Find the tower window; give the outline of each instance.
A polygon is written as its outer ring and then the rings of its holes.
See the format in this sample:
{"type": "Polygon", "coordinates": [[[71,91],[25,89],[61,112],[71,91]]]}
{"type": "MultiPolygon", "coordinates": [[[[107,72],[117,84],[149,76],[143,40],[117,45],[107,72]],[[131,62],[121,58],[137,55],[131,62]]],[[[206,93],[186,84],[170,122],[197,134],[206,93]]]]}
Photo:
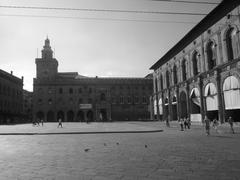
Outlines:
{"type": "Polygon", "coordinates": [[[59,88],[59,94],[62,94],[63,93],[63,89],[61,88],[59,88]]]}
{"type": "Polygon", "coordinates": [[[73,89],[71,87],[69,90],[70,95],[71,94],[73,94],[73,89]]]}

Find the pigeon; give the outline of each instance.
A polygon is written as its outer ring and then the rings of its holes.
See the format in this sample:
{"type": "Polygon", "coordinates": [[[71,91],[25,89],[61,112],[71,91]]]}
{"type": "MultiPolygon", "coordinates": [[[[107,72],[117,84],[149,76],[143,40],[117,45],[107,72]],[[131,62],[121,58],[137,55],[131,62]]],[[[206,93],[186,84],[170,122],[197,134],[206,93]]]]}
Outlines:
{"type": "Polygon", "coordinates": [[[106,143],[104,143],[104,146],[106,146],[106,143]]]}
{"type": "Polygon", "coordinates": [[[87,152],[91,149],[88,148],[83,151],[87,152]]]}
{"type": "Polygon", "coordinates": [[[145,149],[146,148],[149,146],[145,145],[145,149]]]}
{"type": "Polygon", "coordinates": [[[117,145],[119,145],[118,141],[116,144],[117,145]]]}

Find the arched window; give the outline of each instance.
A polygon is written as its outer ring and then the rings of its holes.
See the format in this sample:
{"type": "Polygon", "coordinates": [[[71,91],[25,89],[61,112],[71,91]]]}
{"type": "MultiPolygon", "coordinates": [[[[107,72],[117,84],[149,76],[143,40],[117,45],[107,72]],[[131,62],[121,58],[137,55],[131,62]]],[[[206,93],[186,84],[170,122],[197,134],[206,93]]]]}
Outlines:
{"type": "Polygon", "coordinates": [[[105,101],[106,99],[105,93],[101,93],[100,98],[101,101],[105,101]]]}
{"type": "Polygon", "coordinates": [[[208,66],[208,70],[209,70],[213,69],[216,65],[216,46],[214,42],[212,41],[210,41],[207,45],[206,50],[207,56],[208,66]]]}
{"type": "Polygon", "coordinates": [[[143,104],[147,104],[147,100],[146,96],[143,96],[142,98],[142,102],[143,104]]]}
{"type": "Polygon", "coordinates": [[[73,89],[71,87],[69,90],[70,95],[71,94],[73,94],[73,89]]]}
{"type": "Polygon", "coordinates": [[[124,97],[122,96],[120,96],[120,101],[119,99],[121,105],[122,104],[124,103],[124,97]]]}
{"type": "Polygon", "coordinates": [[[48,104],[51,105],[52,104],[52,100],[51,97],[48,101],[48,104]]]}
{"type": "Polygon", "coordinates": [[[160,85],[161,87],[159,88],[163,89],[163,79],[161,74],[160,77],[160,85]]]}
{"type": "Polygon", "coordinates": [[[184,82],[187,78],[186,75],[186,61],[187,60],[183,59],[182,63],[181,67],[182,65],[182,78],[184,82]]]}
{"type": "Polygon", "coordinates": [[[237,33],[236,28],[235,30],[232,26],[231,29],[230,27],[226,34],[226,44],[227,52],[228,60],[230,61],[238,57],[239,50],[238,47],[238,40],[237,33]]]}
{"type": "Polygon", "coordinates": [[[155,93],[159,92],[158,91],[158,87],[157,78],[155,78],[155,93]]]}
{"type": "Polygon", "coordinates": [[[39,105],[42,104],[42,99],[38,99],[38,103],[39,105]]]}
{"type": "Polygon", "coordinates": [[[59,94],[62,94],[63,93],[63,89],[61,88],[59,88],[59,94]]]}
{"type": "Polygon", "coordinates": [[[193,70],[193,75],[195,76],[199,73],[198,64],[198,55],[199,57],[198,52],[195,51],[193,54],[192,58],[193,70]]]}
{"type": "Polygon", "coordinates": [[[176,65],[175,66],[174,64],[173,71],[174,84],[177,84],[178,81],[177,76],[177,69],[176,65]]]}
{"type": "Polygon", "coordinates": [[[168,89],[170,85],[170,82],[169,71],[166,71],[166,85],[168,89]]]}

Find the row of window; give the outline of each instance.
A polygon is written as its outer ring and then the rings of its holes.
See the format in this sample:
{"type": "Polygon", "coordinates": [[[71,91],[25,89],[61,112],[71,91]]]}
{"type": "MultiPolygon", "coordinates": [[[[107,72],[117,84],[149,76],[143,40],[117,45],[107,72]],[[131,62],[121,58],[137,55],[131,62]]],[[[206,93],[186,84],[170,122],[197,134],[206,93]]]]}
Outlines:
{"type": "MultiPolygon", "coordinates": [[[[230,27],[226,33],[226,41],[225,48],[228,60],[229,61],[230,61],[239,57],[240,55],[240,49],[238,49],[239,45],[237,34],[237,29],[233,28],[235,27],[230,27]]],[[[213,40],[209,40],[205,48],[206,55],[207,69],[211,70],[217,66],[217,45],[215,41],[213,40]]],[[[201,71],[200,70],[201,65],[200,67],[201,59],[203,62],[203,58],[201,58],[201,55],[196,49],[192,54],[191,62],[192,66],[192,72],[193,76],[194,76],[198,75],[201,71]]],[[[181,80],[178,75],[177,65],[174,65],[172,70],[173,72],[172,77],[169,70],[167,70],[165,74],[166,88],[169,88],[173,81],[173,84],[176,84],[181,81],[181,80]]],[[[181,68],[178,68],[182,70],[181,74],[182,78],[182,81],[185,81],[187,78],[187,72],[189,72],[187,67],[187,60],[183,59],[181,63],[181,68]]],[[[155,88],[156,92],[161,89],[165,89],[163,87],[163,79],[162,75],[160,75],[159,80],[161,82],[157,82],[157,79],[155,79],[155,88]]]]}
{"type": "Polygon", "coordinates": [[[15,97],[17,98],[22,96],[22,91],[20,90],[16,90],[18,89],[11,88],[8,86],[2,85],[0,82],[0,96],[2,94],[3,95],[15,97]]]}
{"type": "MultiPolygon", "coordinates": [[[[62,94],[66,92],[67,93],[72,94],[75,92],[76,92],[80,94],[84,92],[85,94],[86,92],[90,94],[94,91],[93,90],[92,88],[77,88],[79,89],[68,88],[67,91],[65,90],[62,89],[64,88],[59,88],[58,91],[59,94],[62,94]]],[[[50,94],[54,93],[54,89],[50,88],[48,88],[48,94],[50,94]]],[[[40,93],[44,93],[42,88],[39,88],[38,91],[40,93]]],[[[113,87],[110,89],[113,91],[117,90],[117,88],[113,87]]],[[[144,86],[142,86],[142,90],[146,90],[147,88],[144,86]]],[[[150,86],[149,85],[148,90],[152,90],[152,87],[150,86]]],[[[129,90],[131,89],[129,85],[127,88],[129,90]]],[[[121,85],[119,89],[123,90],[121,89],[123,89],[121,85]]],[[[138,90],[138,87],[135,87],[136,90],[138,90]]]]}
{"type": "MultiPolygon", "coordinates": [[[[148,102],[148,98],[144,96],[140,98],[141,97],[129,97],[131,96],[125,97],[121,96],[119,97],[112,97],[111,99],[111,103],[113,104],[118,103],[122,104],[126,103],[130,104],[132,103],[139,104],[137,103],[147,104],[148,102]]],[[[93,101],[93,99],[91,98],[85,99],[79,98],[78,100],[78,104],[87,103],[91,104],[93,101]]],[[[52,98],[49,98],[47,102],[50,106],[53,102],[52,98]]],[[[64,103],[64,100],[61,98],[57,99],[58,103],[64,103]]],[[[42,99],[38,99],[38,104],[41,105],[43,104],[43,100],[42,99]]],[[[69,100],[70,105],[71,104],[75,103],[74,102],[74,101],[71,97],[69,100]]]]}

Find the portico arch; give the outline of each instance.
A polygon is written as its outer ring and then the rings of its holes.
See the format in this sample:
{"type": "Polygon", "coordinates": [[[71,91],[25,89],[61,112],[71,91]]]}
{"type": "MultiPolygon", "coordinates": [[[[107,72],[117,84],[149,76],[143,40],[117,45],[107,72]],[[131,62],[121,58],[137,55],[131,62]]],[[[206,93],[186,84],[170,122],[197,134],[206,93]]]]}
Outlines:
{"type": "Polygon", "coordinates": [[[232,116],[235,121],[239,121],[240,111],[240,86],[239,79],[233,75],[228,77],[224,80],[223,86],[224,100],[225,106],[225,110],[226,118],[228,118],[230,116],[232,116]]]}

